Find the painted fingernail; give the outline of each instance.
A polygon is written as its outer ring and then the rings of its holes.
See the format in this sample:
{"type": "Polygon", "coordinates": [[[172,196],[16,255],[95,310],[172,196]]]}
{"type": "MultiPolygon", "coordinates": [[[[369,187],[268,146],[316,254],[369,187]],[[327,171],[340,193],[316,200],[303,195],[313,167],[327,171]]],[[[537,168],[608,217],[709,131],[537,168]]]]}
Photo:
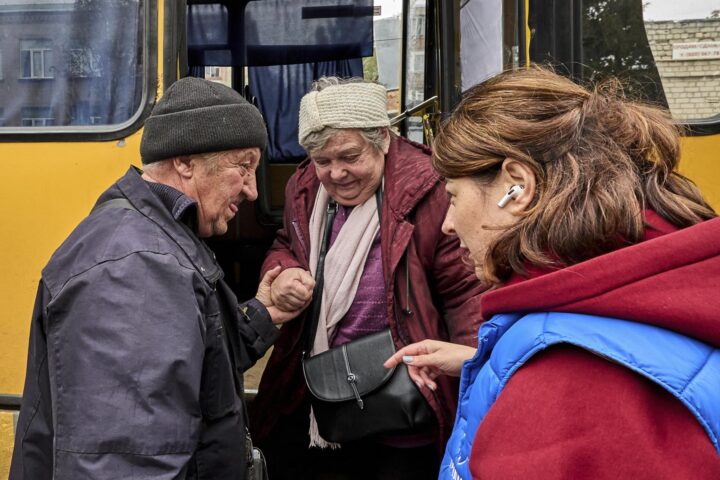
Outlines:
{"type": "Polygon", "coordinates": [[[429,384],[428,383],[427,387],[433,391],[435,391],[437,387],[435,386],[437,385],[429,384]]]}
{"type": "Polygon", "coordinates": [[[402,361],[405,363],[412,363],[414,357],[410,355],[406,355],[402,357],[402,361]]]}

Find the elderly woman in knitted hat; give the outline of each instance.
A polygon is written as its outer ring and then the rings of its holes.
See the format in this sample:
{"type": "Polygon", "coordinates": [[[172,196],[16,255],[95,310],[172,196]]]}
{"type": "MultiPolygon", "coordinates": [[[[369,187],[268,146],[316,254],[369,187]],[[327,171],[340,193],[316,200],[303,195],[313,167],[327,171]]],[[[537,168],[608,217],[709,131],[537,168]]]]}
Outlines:
{"type": "MultiPolygon", "coordinates": [[[[272,295],[278,306],[291,310],[309,306],[312,296],[328,203],[337,205],[337,212],[330,227],[317,332],[311,342],[313,355],[388,328],[396,347],[427,338],[471,344],[479,325],[477,313],[482,286],[463,262],[463,252],[456,239],[444,236],[440,229],[448,203],[441,178],[432,171],[429,148],[393,135],[389,128],[385,87],[364,81],[324,78],[303,98],[300,106],[299,140],[310,156],[301,164],[287,185],[284,225],[265,262],[264,272],[279,265],[283,269],[273,285],[272,295]]],[[[310,448],[310,405],[300,361],[312,308],[307,308],[300,318],[283,328],[261,382],[252,417],[254,435],[267,453],[271,478],[395,478],[432,478],[437,475],[440,449],[448,435],[454,413],[457,383],[444,378],[434,390],[423,392],[435,418],[419,430],[377,435],[332,449],[310,448]]],[[[313,445],[324,444],[321,438],[313,437],[313,445]]]]}
{"type": "Polygon", "coordinates": [[[484,295],[477,349],[428,340],[402,348],[386,364],[389,368],[404,362],[418,381],[433,389],[436,375],[462,375],[456,424],[445,453],[439,479],[668,479],[720,479],[720,241],[720,220],[693,183],[677,171],[680,152],[678,129],[666,113],[655,107],[632,102],[615,93],[612,84],[591,91],[545,68],[531,67],[502,74],[468,90],[439,133],[434,143],[434,166],[445,178],[451,205],[442,229],[467,246],[478,275],[498,287],[484,295]]]}

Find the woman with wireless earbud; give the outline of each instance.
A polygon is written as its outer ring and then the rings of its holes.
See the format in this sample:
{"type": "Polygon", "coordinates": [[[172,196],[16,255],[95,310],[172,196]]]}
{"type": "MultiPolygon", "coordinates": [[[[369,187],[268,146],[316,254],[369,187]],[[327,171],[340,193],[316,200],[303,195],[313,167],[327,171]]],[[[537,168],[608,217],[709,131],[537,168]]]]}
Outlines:
{"type": "Polygon", "coordinates": [[[428,338],[473,345],[480,323],[480,295],[488,286],[481,284],[467,267],[458,239],[443,235],[441,227],[449,202],[441,177],[432,168],[430,149],[392,134],[387,113],[387,92],[384,86],[361,79],[323,78],[316,82],[300,103],[298,141],[309,155],[288,181],[283,225],[263,264],[263,271],[282,268],[270,292],[278,306],[289,311],[303,310],[292,326],[283,327],[264,372],[250,416],[253,437],[266,454],[270,479],[362,479],[423,480],[437,477],[442,451],[452,429],[458,378],[442,378],[433,389],[418,389],[402,366],[388,375],[382,362],[396,348],[428,338]]]}
{"type": "Polygon", "coordinates": [[[446,449],[440,477],[444,479],[667,478],[720,479],[720,220],[693,183],[678,173],[679,133],[666,111],[623,98],[617,80],[589,90],[546,69],[533,67],[520,71],[504,73],[468,90],[435,139],[433,156],[435,169],[445,177],[450,204],[442,229],[466,246],[478,277],[497,286],[483,296],[478,349],[429,340],[402,348],[385,363],[388,368],[404,361],[416,381],[431,388],[440,375],[461,375],[459,404],[454,430],[446,449]]]}

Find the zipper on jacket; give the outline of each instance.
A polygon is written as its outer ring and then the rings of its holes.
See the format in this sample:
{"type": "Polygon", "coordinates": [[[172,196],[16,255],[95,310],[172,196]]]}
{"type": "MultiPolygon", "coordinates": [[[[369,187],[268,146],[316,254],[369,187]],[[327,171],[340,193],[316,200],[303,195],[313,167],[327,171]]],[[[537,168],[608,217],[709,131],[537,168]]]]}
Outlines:
{"type": "Polygon", "coordinates": [[[409,259],[407,249],[404,256],[405,264],[405,276],[406,274],[405,282],[406,292],[405,303],[405,307],[401,312],[406,316],[411,316],[413,313],[410,307],[410,287],[409,264],[409,259]]]}

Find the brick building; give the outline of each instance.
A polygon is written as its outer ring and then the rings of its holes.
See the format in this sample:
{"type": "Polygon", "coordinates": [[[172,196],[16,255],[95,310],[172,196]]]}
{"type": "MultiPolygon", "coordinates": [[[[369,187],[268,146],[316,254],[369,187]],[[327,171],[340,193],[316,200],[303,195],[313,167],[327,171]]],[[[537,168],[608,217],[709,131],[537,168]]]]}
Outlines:
{"type": "Polygon", "coordinates": [[[647,35],[662,82],[667,99],[674,118],[684,120],[695,120],[716,117],[720,114],[720,18],[690,20],[646,22],[647,35]]]}

